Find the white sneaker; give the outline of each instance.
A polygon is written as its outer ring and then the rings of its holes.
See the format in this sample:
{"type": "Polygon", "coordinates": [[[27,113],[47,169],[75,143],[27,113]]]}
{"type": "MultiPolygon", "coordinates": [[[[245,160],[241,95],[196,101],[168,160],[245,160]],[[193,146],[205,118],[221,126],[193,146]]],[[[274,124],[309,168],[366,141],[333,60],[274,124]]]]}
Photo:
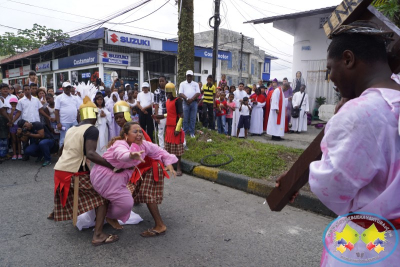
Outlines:
{"type": "Polygon", "coordinates": [[[195,138],[195,135],[193,134],[192,133],[191,138],[195,138]]]}

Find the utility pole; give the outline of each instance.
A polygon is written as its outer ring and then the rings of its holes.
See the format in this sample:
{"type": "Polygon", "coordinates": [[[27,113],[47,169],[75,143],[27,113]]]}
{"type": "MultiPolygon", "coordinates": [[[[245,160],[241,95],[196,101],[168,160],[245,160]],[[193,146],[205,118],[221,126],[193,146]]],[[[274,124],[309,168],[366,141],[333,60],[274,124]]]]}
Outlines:
{"type": "Polygon", "coordinates": [[[212,73],[213,79],[215,84],[217,80],[216,77],[216,70],[218,59],[218,37],[220,22],[221,22],[220,17],[220,0],[214,0],[215,4],[215,12],[214,16],[210,18],[209,23],[210,27],[214,28],[213,50],[212,73]],[[211,20],[214,19],[214,26],[211,26],[211,20]]]}
{"type": "Polygon", "coordinates": [[[243,52],[244,40],[244,36],[241,32],[240,34],[242,35],[241,42],[240,58],[240,68],[239,81],[238,81],[239,83],[242,82],[242,74],[243,66],[242,68],[243,62],[243,52]]]}

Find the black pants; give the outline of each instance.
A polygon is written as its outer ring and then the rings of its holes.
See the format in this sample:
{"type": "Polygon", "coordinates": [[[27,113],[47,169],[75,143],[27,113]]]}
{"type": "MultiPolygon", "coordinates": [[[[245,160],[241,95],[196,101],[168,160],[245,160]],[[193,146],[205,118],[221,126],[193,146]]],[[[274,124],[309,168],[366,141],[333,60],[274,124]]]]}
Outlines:
{"type": "Polygon", "coordinates": [[[152,116],[151,118],[152,112],[152,108],[148,108],[147,110],[146,108],[147,114],[144,114],[140,109],[139,112],[139,123],[141,127],[150,137],[153,143],[154,141],[153,133],[154,131],[154,126],[152,116]]]}
{"type": "Polygon", "coordinates": [[[214,116],[213,103],[204,103],[203,101],[202,111],[203,127],[207,128],[208,127],[210,129],[215,130],[215,123],[214,116]]]}

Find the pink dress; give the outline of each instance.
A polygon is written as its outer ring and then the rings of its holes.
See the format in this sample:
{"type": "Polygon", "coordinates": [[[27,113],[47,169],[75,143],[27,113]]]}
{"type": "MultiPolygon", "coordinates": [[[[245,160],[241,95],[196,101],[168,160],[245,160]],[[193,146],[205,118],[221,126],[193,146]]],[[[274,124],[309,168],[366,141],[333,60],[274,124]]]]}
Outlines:
{"type": "MultiPolygon", "coordinates": [[[[125,223],[129,218],[133,205],[133,200],[132,195],[126,187],[134,170],[125,170],[120,173],[114,173],[113,170],[103,166],[95,165],[91,171],[90,176],[93,187],[100,195],[110,201],[107,214],[108,218],[120,220],[125,223]]],[[[107,160],[113,166],[120,169],[126,169],[140,164],[141,162],[137,160],[133,160],[129,158],[131,150],[129,144],[124,140],[118,140],[103,154],[103,158],[107,160]]],[[[145,158],[146,155],[154,159],[162,161],[166,166],[174,163],[178,161],[177,157],[167,152],[151,142],[143,141],[139,148],[144,151],[141,158],[145,158]]]]}
{"type": "MultiPolygon", "coordinates": [[[[321,143],[321,148],[323,155],[321,160],[311,163],[309,181],[312,192],[330,209],[339,215],[344,215],[350,212],[367,212],[379,215],[389,220],[400,218],[400,147],[399,124],[400,92],[391,89],[371,88],[363,92],[361,96],[346,103],[340,110],[327,124],[325,130],[325,135],[321,143]]],[[[399,266],[400,258],[400,248],[398,245],[393,254],[383,261],[370,266],[399,266]]],[[[320,266],[350,266],[339,261],[330,255],[324,247],[320,266]]],[[[385,251],[393,250],[394,242],[386,242],[385,251]]],[[[361,234],[365,229],[352,223],[353,228],[361,234]]],[[[328,246],[334,241],[331,237],[324,237],[328,246]]],[[[382,252],[379,256],[383,257],[382,252]]]]}

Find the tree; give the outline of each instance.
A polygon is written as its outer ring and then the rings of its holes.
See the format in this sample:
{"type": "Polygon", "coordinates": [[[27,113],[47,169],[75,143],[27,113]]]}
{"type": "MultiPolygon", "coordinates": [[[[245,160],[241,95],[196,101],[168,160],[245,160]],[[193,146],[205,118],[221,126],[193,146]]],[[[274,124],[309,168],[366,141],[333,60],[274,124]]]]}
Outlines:
{"type": "Polygon", "coordinates": [[[29,51],[40,47],[44,45],[50,44],[58,41],[62,41],[69,37],[69,35],[62,32],[62,30],[56,30],[52,29],[36,24],[34,24],[32,29],[18,30],[17,34],[8,32],[0,36],[0,56],[14,55],[23,52],[29,51]]]}
{"type": "Polygon", "coordinates": [[[378,10],[392,21],[400,28],[400,0],[376,0],[373,2],[373,6],[377,8],[378,10]]]}
{"type": "Polygon", "coordinates": [[[194,66],[194,28],[193,17],[194,7],[193,0],[177,0],[178,4],[178,14],[180,13],[178,24],[178,71],[177,84],[185,80],[186,80],[186,70],[193,70],[194,66]]]}

